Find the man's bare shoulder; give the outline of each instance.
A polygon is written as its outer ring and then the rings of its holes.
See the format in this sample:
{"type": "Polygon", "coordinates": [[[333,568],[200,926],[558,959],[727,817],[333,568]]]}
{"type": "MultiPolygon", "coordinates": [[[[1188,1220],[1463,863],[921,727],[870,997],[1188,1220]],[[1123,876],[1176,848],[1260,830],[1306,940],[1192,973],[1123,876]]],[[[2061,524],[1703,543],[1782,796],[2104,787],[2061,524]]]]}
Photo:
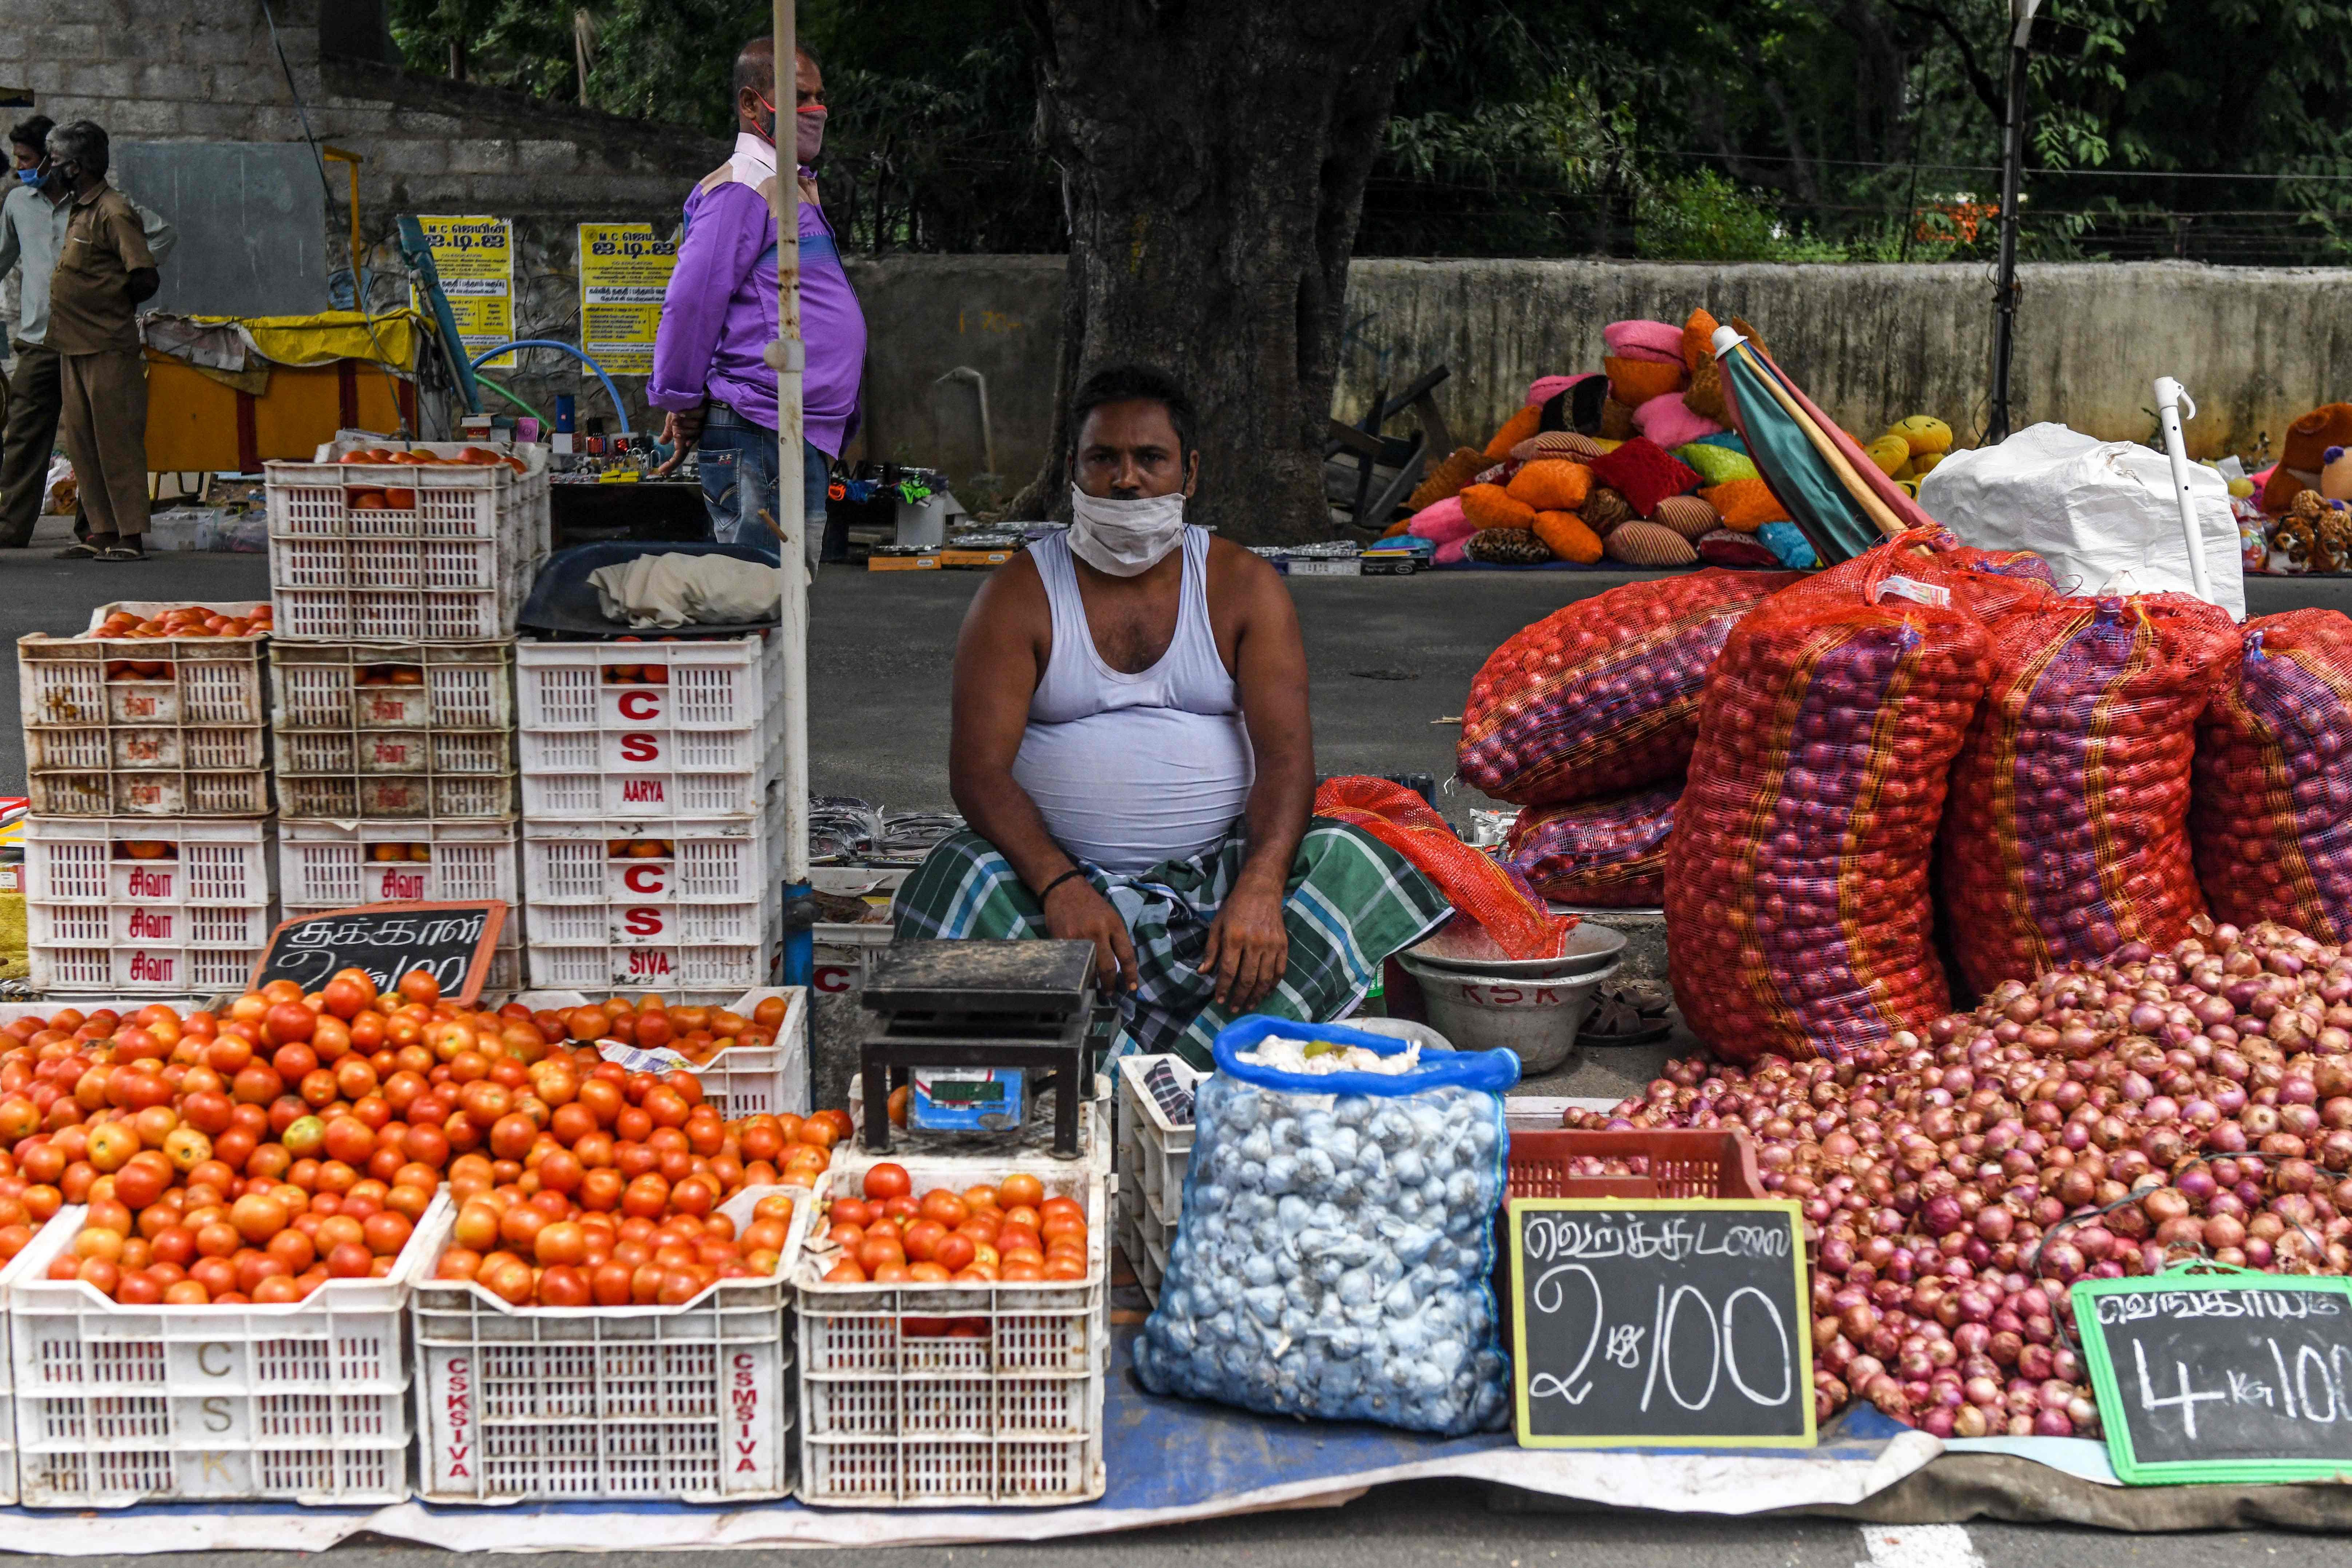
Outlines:
{"type": "Polygon", "coordinates": [[[1001,567],[988,573],[973,599],[967,615],[967,625],[1000,632],[1027,631],[1041,634],[1051,629],[1050,603],[1034,559],[1024,549],[1001,567]]]}
{"type": "Polygon", "coordinates": [[[1286,584],[1268,561],[1244,547],[1213,534],[1210,539],[1207,565],[1209,591],[1213,597],[1253,601],[1267,593],[1286,593],[1286,584]]]}

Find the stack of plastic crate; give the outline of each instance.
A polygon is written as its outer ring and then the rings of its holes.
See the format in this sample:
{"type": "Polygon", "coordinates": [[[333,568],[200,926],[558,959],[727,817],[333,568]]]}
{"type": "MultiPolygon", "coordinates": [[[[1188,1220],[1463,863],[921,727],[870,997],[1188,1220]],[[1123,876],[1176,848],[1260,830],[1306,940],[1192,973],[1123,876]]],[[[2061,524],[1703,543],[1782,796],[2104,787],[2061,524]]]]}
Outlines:
{"type": "MultiPolygon", "coordinates": [[[[267,850],[270,808],[261,637],[100,637],[95,634],[117,610],[150,619],[181,601],[105,604],[93,612],[89,633],[76,637],[28,636],[18,642],[19,691],[30,800],[24,879],[31,982],[41,992],[158,997],[185,995],[242,981],[266,943],[276,916],[267,850]]],[[[247,618],[261,607],[250,602],[205,605],[226,617],[247,618]]]]}
{"type": "Polygon", "coordinates": [[[319,450],[316,462],[268,465],[271,579],[278,628],[269,661],[280,811],[277,865],[288,917],[384,902],[503,899],[510,905],[486,990],[520,988],[524,915],[520,895],[512,674],[515,617],[549,549],[549,485],[544,450],[441,444],[379,444],[398,463],[356,459],[361,444],[347,437],[319,450]],[[416,462],[418,454],[458,461],[416,462]]]}
{"type": "Polygon", "coordinates": [[[541,988],[675,992],[718,998],[775,981],[781,956],[782,802],[774,786],[781,740],[781,640],[772,634],[706,641],[524,643],[516,650],[525,895],[530,906],[527,966],[530,986],[541,988]]]}

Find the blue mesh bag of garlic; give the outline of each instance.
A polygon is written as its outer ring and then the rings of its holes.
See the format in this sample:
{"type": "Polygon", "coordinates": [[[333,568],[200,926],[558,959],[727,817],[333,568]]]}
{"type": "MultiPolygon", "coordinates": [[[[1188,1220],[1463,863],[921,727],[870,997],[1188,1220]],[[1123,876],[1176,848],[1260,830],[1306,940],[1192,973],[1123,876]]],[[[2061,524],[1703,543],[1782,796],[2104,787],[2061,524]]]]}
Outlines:
{"type": "Polygon", "coordinates": [[[1363,1030],[1252,1015],[1225,1028],[1213,1044],[1217,1071],[1197,1089],[1195,1138],[1160,1301],[1133,1349],[1137,1372],[1147,1389],[1276,1414],[1376,1423],[1453,1436],[1503,1427],[1510,1412],[1510,1382],[1491,1288],[1495,1215],[1505,1188],[1504,1093],[1520,1076],[1514,1052],[1440,1051],[1363,1030]]]}

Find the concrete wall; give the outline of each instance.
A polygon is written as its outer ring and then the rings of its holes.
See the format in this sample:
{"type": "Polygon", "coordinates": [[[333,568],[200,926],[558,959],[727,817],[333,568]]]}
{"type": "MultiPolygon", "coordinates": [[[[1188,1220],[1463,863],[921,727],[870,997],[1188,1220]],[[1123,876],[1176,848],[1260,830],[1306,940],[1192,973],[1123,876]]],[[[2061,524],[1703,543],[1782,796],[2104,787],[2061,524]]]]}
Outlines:
{"type": "MultiPolygon", "coordinates": [[[[1790,267],[1365,258],[1352,267],[1337,413],[1358,415],[1380,381],[1396,387],[1434,363],[1454,371],[1438,398],[1459,439],[1482,443],[1538,375],[1600,368],[1606,323],[1637,316],[1680,321],[1695,305],[1748,319],[1811,397],[1864,437],[1895,417],[1934,413],[1972,440],[1983,428],[1990,383],[1991,289],[1977,267],[1790,267]]],[[[2146,439],[2153,430],[2151,381],[2160,373],[2180,378],[2201,409],[2186,432],[2198,456],[2249,451],[2266,435],[2274,451],[2289,421],[2319,403],[2352,394],[2352,270],[2221,268],[2160,264],[2026,266],[2014,373],[2020,424],[2053,419],[2105,438],[2146,439]]],[[[1060,257],[891,257],[860,263],[853,270],[872,321],[867,430],[876,453],[969,472],[971,392],[932,382],[958,364],[987,373],[998,469],[1018,481],[1034,469],[1046,429],[1057,346],[1062,263],[1060,257]]]]}

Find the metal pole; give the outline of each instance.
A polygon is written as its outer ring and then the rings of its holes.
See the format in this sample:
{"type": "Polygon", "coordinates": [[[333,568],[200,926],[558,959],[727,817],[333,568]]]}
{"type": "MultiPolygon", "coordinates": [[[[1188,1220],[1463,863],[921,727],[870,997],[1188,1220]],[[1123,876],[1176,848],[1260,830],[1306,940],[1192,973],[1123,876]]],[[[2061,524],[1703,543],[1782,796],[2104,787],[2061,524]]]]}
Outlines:
{"type": "Polygon", "coordinates": [[[2196,418],[2197,409],[2194,401],[2176,379],[2167,376],[2155,379],[2154,392],[2158,405],[2196,595],[2210,603],[2215,602],[2204,552],[2201,528],[2190,485],[2191,465],[2186,448],[2182,420],[2196,418]]]}
{"type": "Polygon", "coordinates": [[[1992,444],[2007,439],[2011,426],[2011,375],[2018,293],[2015,267],[2026,99],[2028,91],[2027,67],[2030,27],[2042,0],[2010,0],[2014,26],[2010,43],[2002,163],[1992,395],[1986,442],[1992,444]]]}
{"type": "Polygon", "coordinates": [[[783,643],[782,761],[777,787],[782,793],[783,979],[787,985],[807,986],[813,976],[807,808],[809,793],[807,645],[809,571],[804,551],[803,379],[805,355],[800,312],[797,165],[785,163],[796,148],[796,35],[794,0],[772,0],[777,172],[773,204],[778,231],[779,336],[764,356],[778,376],[778,506],[781,604],[778,634],[783,643]]]}

